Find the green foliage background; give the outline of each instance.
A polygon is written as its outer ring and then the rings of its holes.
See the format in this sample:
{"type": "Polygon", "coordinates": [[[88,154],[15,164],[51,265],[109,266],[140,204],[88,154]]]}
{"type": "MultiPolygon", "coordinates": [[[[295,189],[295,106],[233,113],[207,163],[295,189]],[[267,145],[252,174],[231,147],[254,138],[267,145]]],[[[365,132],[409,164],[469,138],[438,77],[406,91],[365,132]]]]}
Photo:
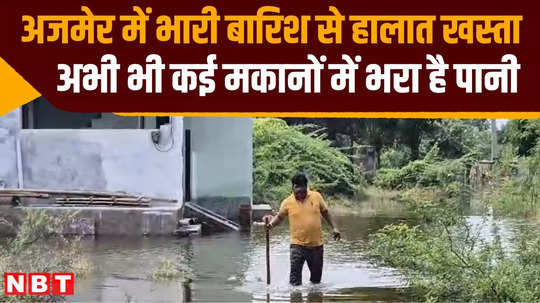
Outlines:
{"type": "MultiPolygon", "coordinates": [[[[77,278],[82,278],[92,270],[92,265],[83,253],[81,237],[76,236],[68,237],[63,235],[62,230],[74,222],[77,215],[76,211],[63,215],[50,215],[47,211],[28,208],[23,208],[23,214],[20,226],[14,226],[12,222],[0,218],[0,224],[9,225],[16,231],[16,236],[7,238],[0,238],[0,272],[73,272],[77,278]]],[[[0,302],[50,302],[65,301],[65,297],[50,295],[42,296],[22,295],[18,296],[4,295],[3,283],[0,283],[0,302]]]]}
{"type": "Polygon", "coordinates": [[[312,125],[300,126],[288,126],[284,120],[278,119],[254,119],[254,203],[270,203],[276,206],[292,192],[291,177],[298,172],[303,172],[308,176],[310,188],[322,192],[324,196],[342,195],[353,198],[361,195],[364,186],[364,182],[361,174],[347,157],[336,148],[331,146],[331,142],[327,140],[323,129],[312,125]]]}
{"type": "Polygon", "coordinates": [[[540,235],[536,224],[524,224],[515,232],[510,244],[503,245],[495,218],[513,216],[530,219],[539,214],[540,204],[540,120],[514,120],[509,122],[502,141],[506,144],[489,177],[489,182],[483,190],[488,193],[485,206],[495,212],[484,212],[480,225],[488,228],[493,237],[486,240],[466,218],[465,213],[467,206],[459,193],[465,185],[459,178],[459,173],[485,154],[486,147],[481,126],[474,132],[463,132],[463,122],[450,122],[446,121],[440,122],[450,127],[444,131],[454,135],[446,138],[440,134],[436,142],[422,160],[413,161],[400,168],[381,169],[375,182],[379,187],[404,189],[400,197],[408,206],[415,219],[414,223],[388,225],[373,235],[368,246],[368,254],[376,262],[399,269],[405,276],[409,289],[418,300],[433,301],[518,302],[540,302],[540,235]],[[440,143],[453,141],[451,149],[440,143]],[[463,135],[467,133],[472,134],[470,139],[463,135]],[[441,147],[442,154],[437,147],[441,147]]]}
{"type": "Polygon", "coordinates": [[[540,136],[537,143],[526,151],[530,155],[526,157],[518,157],[519,146],[507,145],[504,149],[502,155],[496,165],[497,169],[495,175],[494,185],[488,197],[488,201],[494,208],[497,214],[505,216],[530,217],[536,217],[540,212],[540,136]]]}
{"type": "Polygon", "coordinates": [[[412,161],[400,168],[380,168],[374,181],[375,186],[386,189],[406,189],[417,186],[423,187],[438,186],[445,186],[456,182],[461,184],[465,183],[467,175],[467,168],[474,162],[474,158],[470,155],[466,155],[458,159],[445,159],[440,156],[438,145],[434,145],[429,152],[425,155],[424,159],[412,161]]]}
{"type": "Polygon", "coordinates": [[[538,141],[540,138],[540,119],[528,120],[521,119],[517,120],[513,120],[509,121],[503,133],[503,143],[508,144],[512,146],[517,149],[517,154],[520,156],[527,156],[531,154],[535,146],[537,146],[538,141]]]}

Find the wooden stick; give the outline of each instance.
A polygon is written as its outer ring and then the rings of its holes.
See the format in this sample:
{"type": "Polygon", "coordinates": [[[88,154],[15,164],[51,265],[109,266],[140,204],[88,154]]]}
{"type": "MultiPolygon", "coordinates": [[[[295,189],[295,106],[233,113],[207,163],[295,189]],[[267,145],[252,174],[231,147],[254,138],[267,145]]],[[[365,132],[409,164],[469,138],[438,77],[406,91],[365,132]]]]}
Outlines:
{"type": "Polygon", "coordinates": [[[269,230],[267,227],[269,219],[268,216],[266,219],[265,217],[265,221],[266,241],[266,261],[267,279],[267,283],[269,286],[271,282],[270,275],[270,243],[269,238],[270,238],[269,234],[269,230]]]}

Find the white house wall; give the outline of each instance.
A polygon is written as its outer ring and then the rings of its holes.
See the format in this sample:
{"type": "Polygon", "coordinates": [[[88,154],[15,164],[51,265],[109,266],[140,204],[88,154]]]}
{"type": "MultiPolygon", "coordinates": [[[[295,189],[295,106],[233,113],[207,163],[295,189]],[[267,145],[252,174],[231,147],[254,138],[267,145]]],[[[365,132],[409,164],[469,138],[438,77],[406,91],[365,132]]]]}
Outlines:
{"type": "Polygon", "coordinates": [[[253,126],[251,118],[208,117],[184,117],[184,127],[191,130],[191,146],[192,150],[191,173],[191,197],[193,201],[230,219],[238,220],[240,205],[251,205],[252,201],[253,148],[253,142],[252,138],[253,126]]]}
{"type": "MultiPolygon", "coordinates": [[[[182,118],[174,118],[174,146],[166,152],[157,151],[151,140],[151,130],[133,129],[112,130],[72,129],[55,130],[51,129],[28,129],[20,130],[19,110],[0,118],[0,179],[7,183],[7,187],[17,187],[17,178],[16,133],[20,135],[24,188],[41,189],[115,191],[121,191],[133,194],[139,194],[182,201],[183,193],[182,185],[183,163],[182,151],[183,133],[182,118]]],[[[163,149],[168,149],[168,145],[164,143],[163,149]]],[[[168,135],[167,130],[163,135],[168,135]]]]}
{"type": "Polygon", "coordinates": [[[253,127],[251,118],[227,118],[197,117],[195,118],[185,118],[185,128],[191,129],[192,167],[192,190],[192,195],[195,199],[207,197],[221,196],[226,197],[252,197],[252,161],[253,155],[252,137],[253,127]]]}

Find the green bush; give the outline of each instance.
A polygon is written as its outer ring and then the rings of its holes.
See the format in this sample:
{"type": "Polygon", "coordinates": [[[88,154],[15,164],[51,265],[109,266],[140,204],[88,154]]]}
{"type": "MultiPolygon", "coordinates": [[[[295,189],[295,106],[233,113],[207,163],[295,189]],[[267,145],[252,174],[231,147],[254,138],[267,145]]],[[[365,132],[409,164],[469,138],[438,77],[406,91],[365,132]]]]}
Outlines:
{"type": "MultiPolygon", "coordinates": [[[[375,183],[381,187],[404,189],[399,197],[408,207],[414,223],[390,225],[380,230],[371,237],[368,247],[368,255],[380,264],[394,267],[402,272],[412,293],[420,300],[435,301],[461,301],[540,302],[540,234],[535,226],[521,226],[510,245],[503,245],[496,223],[490,228],[492,234],[486,238],[465,219],[462,195],[466,187],[463,181],[470,166],[486,149],[484,145],[475,151],[474,140],[449,153],[444,144],[439,145],[446,151],[440,157],[437,145],[430,148],[423,160],[413,161],[401,168],[381,169],[375,183]],[[445,159],[451,155],[464,155],[457,159],[445,159]]],[[[492,193],[487,196],[497,213],[505,215],[531,216],[538,213],[540,198],[540,141],[533,147],[527,140],[527,157],[517,158],[518,146],[506,146],[494,169],[495,181],[492,185],[492,193]]],[[[460,123],[454,123],[455,130],[464,129],[460,123]]],[[[484,217],[485,223],[493,222],[493,217],[484,217]]],[[[477,134],[483,136],[485,130],[477,134]]],[[[467,132],[459,131],[463,136],[467,132]]]]}
{"type": "Polygon", "coordinates": [[[435,144],[422,160],[418,160],[410,162],[401,168],[392,168],[380,169],[375,177],[374,184],[380,188],[391,189],[405,189],[417,186],[425,187],[436,186],[444,186],[456,182],[464,183],[464,180],[467,166],[471,163],[472,159],[468,156],[463,157],[459,159],[440,159],[438,146],[435,144]]]}
{"type": "MultiPolygon", "coordinates": [[[[80,237],[63,237],[62,232],[63,228],[74,221],[76,213],[65,215],[51,216],[44,210],[24,209],[21,226],[14,227],[17,232],[15,237],[4,239],[0,246],[0,272],[73,272],[78,279],[88,273],[93,268],[82,253],[80,237]]],[[[64,300],[62,296],[12,296],[4,295],[3,283],[0,283],[0,302],[45,302],[64,300]]],[[[5,220],[2,220],[1,224],[11,224],[5,220]]]]}
{"type": "Polygon", "coordinates": [[[491,153],[489,124],[487,120],[479,119],[438,119],[433,122],[431,132],[422,136],[420,146],[420,154],[424,155],[429,152],[433,145],[438,144],[442,157],[448,159],[455,159],[460,158],[466,155],[473,155],[477,158],[485,158],[491,153]]]}
{"type": "Polygon", "coordinates": [[[270,203],[275,206],[291,193],[291,178],[295,173],[302,172],[306,173],[310,181],[310,188],[318,190],[327,196],[342,195],[352,197],[362,194],[363,179],[359,170],[355,168],[349,158],[335,148],[330,146],[330,141],[326,140],[322,131],[318,128],[308,134],[304,133],[307,126],[289,126],[282,119],[254,119],[254,203],[270,203]]]}
{"type": "Polygon", "coordinates": [[[540,140],[535,147],[531,148],[529,157],[515,158],[516,151],[510,147],[506,148],[501,159],[497,164],[496,169],[498,176],[495,187],[488,197],[488,202],[492,204],[495,210],[498,214],[523,217],[531,217],[539,214],[540,202],[540,140]]]}
{"type": "Polygon", "coordinates": [[[516,120],[510,120],[506,126],[503,133],[502,139],[503,143],[507,144],[511,144],[517,151],[520,156],[527,156],[531,155],[533,150],[537,144],[540,139],[540,119],[520,119],[516,120]]]}
{"type": "Polygon", "coordinates": [[[380,168],[400,168],[406,165],[411,159],[411,151],[409,147],[402,145],[396,145],[389,147],[384,147],[381,152],[380,157],[380,168]]]}
{"type": "Polygon", "coordinates": [[[429,301],[461,301],[538,302],[540,297],[540,236],[537,231],[523,230],[518,233],[515,250],[504,249],[499,237],[495,236],[492,240],[484,240],[464,218],[461,214],[459,203],[452,199],[425,201],[409,201],[411,207],[414,211],[417,224],[398,224],[386,226],[371,237],[367,251],[369,256],[379,264],[396,268],[403,273],[410,291],[417,299],[429,301]]]}

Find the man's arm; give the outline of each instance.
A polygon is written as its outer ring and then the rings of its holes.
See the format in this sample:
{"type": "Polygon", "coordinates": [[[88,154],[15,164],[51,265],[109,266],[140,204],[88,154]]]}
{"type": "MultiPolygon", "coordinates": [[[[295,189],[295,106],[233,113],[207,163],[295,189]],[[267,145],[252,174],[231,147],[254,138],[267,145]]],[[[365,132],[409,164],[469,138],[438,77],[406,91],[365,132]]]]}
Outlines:
{"type": "Polygon", "coordinates": [[[267,220],[265,219],[268,218],[269,223],[265,226],[270,229],[280,224],[284,219],[285,218],[285,214],[281,211],[275,216],[268,215],[263,218],[263,220],[267,220]]]}
{"type": "Polygon", "coordinates": [[[280,224],[288,215],[288,207],[287,200],[283,200],[281,204],[277,215],[273,216],[271,215],[267,215],[263,217],[263,221],[265,222],[266,226],[266,228],[271,229],[276,226],[280,224]]]}
{"type": "Polygon", "coordinates": [[[333,230],[333,235],[335,240],[339,240],[341,239],[341,235],[339,230],[332,217],[328,209],[321,211],[321,214],[324,219],[325,219],[332,228],[333,230]]]}

